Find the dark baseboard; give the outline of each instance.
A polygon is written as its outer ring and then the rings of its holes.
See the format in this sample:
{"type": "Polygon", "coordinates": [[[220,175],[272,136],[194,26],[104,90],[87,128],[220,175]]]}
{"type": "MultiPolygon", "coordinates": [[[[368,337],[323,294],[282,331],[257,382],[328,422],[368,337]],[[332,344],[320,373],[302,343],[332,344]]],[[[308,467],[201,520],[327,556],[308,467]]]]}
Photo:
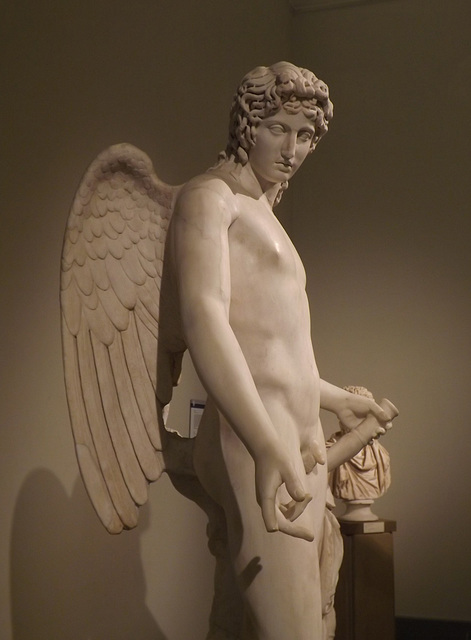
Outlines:
{"type": "Polygon", "coordinates": [[[396,640],[471,640],[471,622],[461,622],[400,617],[396,617],[396,640]]]}

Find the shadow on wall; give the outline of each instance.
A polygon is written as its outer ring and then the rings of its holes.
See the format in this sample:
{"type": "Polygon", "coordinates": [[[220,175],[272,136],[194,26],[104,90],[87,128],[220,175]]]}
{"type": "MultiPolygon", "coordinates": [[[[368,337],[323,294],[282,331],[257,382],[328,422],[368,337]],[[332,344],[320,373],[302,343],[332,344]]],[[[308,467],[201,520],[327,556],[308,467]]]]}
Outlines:
{"type": "MultiPolygon", "coordinates": [[[[138,637],[142,640],[167,640],[145,604],[146,588],[140,552],[139,533],[135,530],[120,536],[110,536],[100,524],[91,507],[83,485],[78,478],[70,499],[58,479],[49,471],[40,469],[30,474],[22,487],[16,506],[11,537],[11,584],[13,640],[88,640],[102,638],[121,640],[138,637]]],[[[147,527],[149,521],[148,510],[142,508],[139,532],[147,527]]]]}

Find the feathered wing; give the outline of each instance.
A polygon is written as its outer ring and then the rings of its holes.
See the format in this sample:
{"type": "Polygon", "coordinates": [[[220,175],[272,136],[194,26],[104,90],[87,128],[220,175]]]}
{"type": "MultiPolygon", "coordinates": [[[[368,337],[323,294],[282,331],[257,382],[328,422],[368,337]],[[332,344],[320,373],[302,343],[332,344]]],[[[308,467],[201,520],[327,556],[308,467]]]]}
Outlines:
{"type": "Polygon", "coordinates": [[[162,441],[165,436],[162,411],[170,399],[172,386],[178,378],[183,345],[178,345],[177,354],[158,346],[160,297],[166,234],[178,188],[166,185],[157,178],[149,159],[143,152],[127,143],[111,147],[100,154],[88,169],[77,191],[69,217],[63,247],[61,281],[62,333],[66,390],[79,467],[90,498],[101,520],[111,534],[137,525],[138,507],[147,501],[149,482],[157,480],[163,471],[162,441]]]}

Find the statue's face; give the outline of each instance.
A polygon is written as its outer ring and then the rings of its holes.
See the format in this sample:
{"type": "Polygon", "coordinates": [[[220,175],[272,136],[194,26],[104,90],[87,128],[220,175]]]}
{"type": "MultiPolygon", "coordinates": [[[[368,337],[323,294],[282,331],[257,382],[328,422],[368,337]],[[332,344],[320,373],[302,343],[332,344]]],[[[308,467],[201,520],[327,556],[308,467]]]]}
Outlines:
{"type": "Polygon", "coordinates": [[[294,114],[289,114],[282,108],[278,113],[265,119],[257,126],[254,146],[250,149],[248,154],[251,167],[264,190],[290,179],[301,165],[311,149],[311,143],[315,133],[314,123],[301,112],[294,114]]]}

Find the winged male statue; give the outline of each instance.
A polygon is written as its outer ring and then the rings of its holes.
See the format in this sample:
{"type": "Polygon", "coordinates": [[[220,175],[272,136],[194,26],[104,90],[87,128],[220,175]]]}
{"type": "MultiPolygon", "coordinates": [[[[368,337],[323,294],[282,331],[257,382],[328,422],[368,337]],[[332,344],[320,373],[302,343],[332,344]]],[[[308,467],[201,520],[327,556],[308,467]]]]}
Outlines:
{"type": "Polygon", "coordinates": [[[333,112],[327,86],[308,70],[283,62],[267,67],[258,67],[244,77],[233,100],[228,143],[216,166],[179,187],[171,187],[159,181],[146,154],[130,145],[115,145],[99,155],[88,170],[76,194],[66,230],[62,261],[61,299],[66,388],[79,465],[90,498],[105,527],[113,534],[136,526],[139,507],[147,501],[148,487],[166,469],[177,488],[199,503],[210,517],[210,547],[217,558],[216,593],[208,639],[317,640],[333,636],[325,624],[332,607],[338,561],[333,515],[326,518],[327,458],[319,411],[321,407],[335,413],[342,424],[353,432],[367,423],[366,441],[387,431],[394,413],[389,406],[341,389],[320,379],[312,347],[305,272],[299,255],[273,211],[287,184],[327,131],[333,112]],[[165,417],[186,347],[209,397],[194,444],[166,431],[165,417]]]}

